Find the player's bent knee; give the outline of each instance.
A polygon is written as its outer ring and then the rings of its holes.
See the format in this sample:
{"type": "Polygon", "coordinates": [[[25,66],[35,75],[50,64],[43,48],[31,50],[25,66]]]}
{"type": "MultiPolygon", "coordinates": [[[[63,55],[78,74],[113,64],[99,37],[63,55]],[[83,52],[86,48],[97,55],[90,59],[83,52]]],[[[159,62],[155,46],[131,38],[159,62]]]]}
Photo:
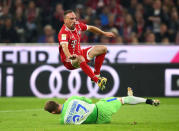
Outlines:
{"type": "Polygon", "coordinates": [[[107,47],[105,46],[104,45],[102,49],[105,54],[107,51],[107,47]]]}

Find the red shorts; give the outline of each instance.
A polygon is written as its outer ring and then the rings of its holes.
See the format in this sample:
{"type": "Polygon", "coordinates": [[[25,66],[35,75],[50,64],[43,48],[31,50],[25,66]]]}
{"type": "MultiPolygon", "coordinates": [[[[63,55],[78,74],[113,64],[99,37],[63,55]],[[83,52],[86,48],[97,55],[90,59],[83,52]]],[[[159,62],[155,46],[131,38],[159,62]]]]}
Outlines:
{"type": "MultiPolygon", "coordinates": [[[[86,63],[90,62],[90,60],[88,58],[88,54],[90,50],[92,47],[87,47],[89,48],[82,49],[82,55],[85,59],[86,63]]],[[[70,70],[73,70],[77,68],[73,66],[71,62],[68,62],[64,61],[63,63],[66,68],[70,70]]]]}

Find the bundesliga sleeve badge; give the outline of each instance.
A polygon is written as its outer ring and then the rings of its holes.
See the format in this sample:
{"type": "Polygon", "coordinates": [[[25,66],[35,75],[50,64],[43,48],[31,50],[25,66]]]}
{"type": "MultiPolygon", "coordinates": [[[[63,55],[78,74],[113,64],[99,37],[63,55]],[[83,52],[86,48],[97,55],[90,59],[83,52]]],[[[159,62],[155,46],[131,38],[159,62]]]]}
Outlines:
{"type": "Polygon", "coordinates": [[[66,34],[62,34],[61,40],[66,40],[66,34]]]}

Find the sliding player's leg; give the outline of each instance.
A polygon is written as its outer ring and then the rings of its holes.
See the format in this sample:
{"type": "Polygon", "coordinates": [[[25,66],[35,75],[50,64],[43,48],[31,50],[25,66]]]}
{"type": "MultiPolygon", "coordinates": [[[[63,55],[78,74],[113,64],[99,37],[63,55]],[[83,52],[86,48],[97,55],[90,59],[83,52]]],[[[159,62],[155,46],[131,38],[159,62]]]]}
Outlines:
{"type": "Polygon", "coordinates": [[[144,103],[152,105],[157,106],[161,103],[160,102],[159,100],[147,99],[140,97],[133,96],[133,92],[131,88],[128,88],[128,96],[124,97],[118,98],[122,103],[123,104],[137,104],[144,103]]]}

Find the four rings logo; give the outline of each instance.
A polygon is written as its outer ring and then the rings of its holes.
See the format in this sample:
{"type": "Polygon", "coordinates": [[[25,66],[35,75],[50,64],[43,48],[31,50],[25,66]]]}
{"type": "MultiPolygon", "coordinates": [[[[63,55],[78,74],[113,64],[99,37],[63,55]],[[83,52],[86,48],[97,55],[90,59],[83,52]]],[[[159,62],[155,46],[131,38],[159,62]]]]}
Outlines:
{"type": "Polygon", "coordinates": [[[98,94],[99,88],[95,83],[94,87],[93,85],[90,78],[88,76],[86,84],[88,91],[88,93],[86,94],[80,94],[80,89],[82,85],[82,80],[80,74],[81,69],[77,69],[72,71],[66,70],[67,69],[63,66],[55,67],[48,65],[44,65],[39,67],[32,73],[30,80],[30,87],[32,91],[35,96],[43,98],[54,97],[67,98],[74,95],[81,96],[92,97],[101,98],[113,96],[117,93],[119,87],[120,81],[118,74],[112,67],[106,65],[102,66],[101,70],[110,73],[112,77],[114,82],[113,86],[111,90],[105,94],[98,94]],[[49,85],[50,93],[46,93],[46,94],[39,91],[37,85],[36,86],[36,81],[39,76],[40,73],[47,71],[51,73],[50,74],[48,82],[49,85]],[[69,86],[65,87],[69,89],[69,93],[67,94],[60,93],[61,90],[64,82],[63,79],[63,77],[61,73],[63,71],[68,71],[69,73],[67,84],[69,86]],[[76,84],[74,84],[74,80],[76,80],[76,84]]]}

